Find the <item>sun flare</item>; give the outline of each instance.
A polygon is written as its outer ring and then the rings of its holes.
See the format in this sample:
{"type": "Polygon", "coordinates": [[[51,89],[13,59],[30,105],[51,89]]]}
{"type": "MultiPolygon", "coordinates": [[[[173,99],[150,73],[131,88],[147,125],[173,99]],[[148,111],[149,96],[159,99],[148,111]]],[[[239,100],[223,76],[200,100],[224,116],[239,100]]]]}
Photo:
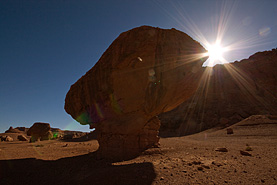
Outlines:
{"type": "Polygon", "coordinates": [[[216,60],[220,60],[222,57],[223,52],[224,52],[222,47],[218,44],[214,44],[216,45],[211,45],[208,49],[208,54],[211,59],[216,60]]]}
{"type": "Polygon", "coordinates": [[[227,50],[228,49],[223,47],[218,43],[217,43],[213,45],[208,44],[206,45],[208,52],[205,54],[210,58],[208,59],[209,63],[208,61],[208,66],[212,66],[211,67],[217,64],[223,64],[228,62],[224,59],[223,54],[224,56],[224,54],[227,50]]]}

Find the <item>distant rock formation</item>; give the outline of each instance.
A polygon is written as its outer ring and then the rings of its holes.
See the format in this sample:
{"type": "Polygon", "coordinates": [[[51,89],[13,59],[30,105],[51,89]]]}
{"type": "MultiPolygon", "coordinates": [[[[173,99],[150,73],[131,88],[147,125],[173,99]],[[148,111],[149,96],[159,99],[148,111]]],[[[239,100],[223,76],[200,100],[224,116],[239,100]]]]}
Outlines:
{"type": "Polygon", "coordinates": [[[22,131],[18,130],[20,129],[14,128],[11,126],[7,131],[6,129],[5,133],[19,133],[22,131]]]}
{"type": "Polygon", "coordinates": [[[53,135],[53,139],[56,139],[63,138],[64,134],[64,131],[60,130],[62,129],[56,128],[51,128],[51,131],[53,135]]]}
{"type": "Polygon", "coordinates": [[[115,40],[105,52],[95,66],[91,69],[71,87],[66,96],[65,103],[65,111],[82,124],[90,124],[90,128],[96,128],[98,134],[99,150],[101,157],[117,159],[123,159],[135,156],[147,148],[155,146],[159,142],[158,133],[160,122],[156,116],[160,113],[170,111],[192,96],[196,90],[202,73],[201,66],[205,60],[203,53],[207,52],[202,46],[187,35],[175,29],[168,30],[146,26],[142,26],[123,33],[115,40]]]}
{"type": "Polygon", "coordinates": [[[277,49],[273,49],[272,51],[259,52],[246,59],[234,63],[222,65],[217,65],[213,68],[204,68],[200,86],[194,95],[175,109],[169,112],[158,115],[161,121],[160,136],[177,136],[191,134],[216,126],[226,127],[242,120],[243,119],[256,114],[266,114],[277,115],[277,49]]]}
{"type": "Polygon", "coordinates": [[[27,135],[30,136],[31,136],[30,142],[34,142],[39,140],[37,139],[46,140],[48,137],[50,140],[49,135],[53,133],[50,130],[50,125],[49,123],[45,123],[37,122],[38,123],[34,123],[31,128],[27,131],[27,135]]]}

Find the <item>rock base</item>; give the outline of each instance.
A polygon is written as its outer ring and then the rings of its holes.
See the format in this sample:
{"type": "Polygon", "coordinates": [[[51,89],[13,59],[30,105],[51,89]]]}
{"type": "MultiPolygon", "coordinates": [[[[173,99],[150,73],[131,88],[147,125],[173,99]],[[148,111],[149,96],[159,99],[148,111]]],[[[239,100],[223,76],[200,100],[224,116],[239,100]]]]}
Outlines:
{"type": "Polygon", "coordinates": [[[149,148],[158,147],[159,143],[159,136],[158,136],[160,124],[159,118],[155,117],[150,120],[147,123],[139,133],[135,134],[116,134],[111,132],[109,133],[104,133],[98,130],[98,135],[97,139],[99,143],[98,156],[99,158],[103,158],[113,160],[125,160],[133,158],[138,156],[144,151],[149,148]]]}

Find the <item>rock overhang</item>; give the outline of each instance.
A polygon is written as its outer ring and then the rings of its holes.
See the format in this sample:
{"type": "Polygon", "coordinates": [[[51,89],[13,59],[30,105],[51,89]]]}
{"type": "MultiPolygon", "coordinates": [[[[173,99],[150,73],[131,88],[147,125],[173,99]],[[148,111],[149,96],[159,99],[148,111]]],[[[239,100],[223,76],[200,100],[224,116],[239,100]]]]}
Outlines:
{"type": "MultiPolygon", "coordinates": [[[[76,120],[82,124],[90,124],[92,128],[96,128],[99,132],[99,138],[109,135],[125,135],[127,137],[136,135],[139,139],[132,139],[136,142],[152,137],[150,140],[156,140],[157,133],[149,130],[149,125],[157,124],[159,128],[159,122],[156,116],[163,112],[171,110],[179,105],[194,94],[197,88],[202,72],[202,65],[206,59],[204,54],[206,51],[199,43],[195,41],[186,34],[173,28],[168,30],[147,26],[143,26],[121,33],[104,53],[92,69],[91,69],[72,86],[66,96],[65,103],[65,110],[76,120]],[[148,133],[156,133],[150,137],[148,133]]],[[[149,145],[148,140],[142,149],[149,145]]],[[[101,145],[105,145],[103,139],[98,139],[103,141],[101,145]]],[[[121,137],[115,137],[116,140],[121,137]]]]}

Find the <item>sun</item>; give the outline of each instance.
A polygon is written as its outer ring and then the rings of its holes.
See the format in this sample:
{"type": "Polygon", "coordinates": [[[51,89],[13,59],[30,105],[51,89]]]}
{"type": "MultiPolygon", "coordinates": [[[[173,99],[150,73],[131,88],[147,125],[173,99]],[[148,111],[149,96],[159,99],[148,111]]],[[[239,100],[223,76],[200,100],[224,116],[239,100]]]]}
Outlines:
{"type": "Polygon", "coordinates": [[[206,55],[209,56],[208,62],[208,66],[212,66],[211,67],[217,64],[221,64],[228,63],[224,58],[223,56],[224,54],[227,50],[227,48],[221,46],[220,43],[216,42],[215,44],[211,45],[212,44],[208,44],[206,45],[208,52],[207,51],[206,55]]]}
{"type": "Polygon", "coordinates": [[[214,44],[216,45],[211,45],[208,49],[208,56],[213,60],[220,60],[222,58],[223,52],[224,52],[222,47],[218,44],[214,44]]]}

